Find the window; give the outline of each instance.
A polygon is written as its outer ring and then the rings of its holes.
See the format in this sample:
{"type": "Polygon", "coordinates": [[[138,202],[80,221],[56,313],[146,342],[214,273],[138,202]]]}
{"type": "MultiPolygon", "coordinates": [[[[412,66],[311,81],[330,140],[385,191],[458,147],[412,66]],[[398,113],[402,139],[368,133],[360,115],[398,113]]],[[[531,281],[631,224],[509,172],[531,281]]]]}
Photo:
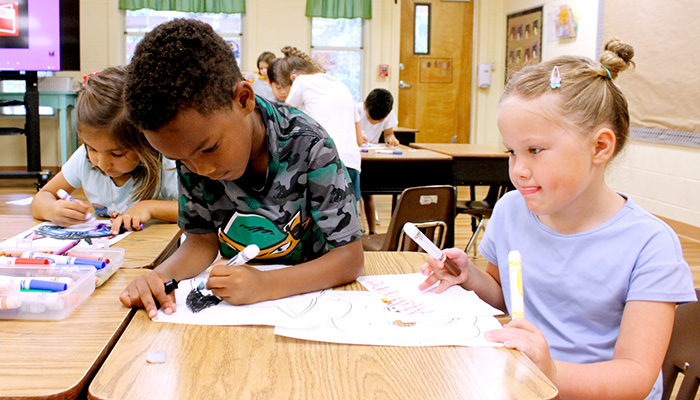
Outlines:
{"type": "Polygon", "coordinates": [[[363,48],[363,26],[361,18],[347,19],[312,18],[311,52],[312,57],[321,64],[328,74],[344,82],[350,90],[356,102],[361,101],[361,79],[363,48]]]}
{"type": "Polygon", "coordinates": [[[126,63],[130,62],[136,47],[145,34],[160,24],[176,18],[193,18],[209,24],[230,44],[235,54],[236,59],[239,65],[241,65],[241,38],[242,34],[241,23],[241,14],[211,13],[190,13],[174,11],[159,11],[147,9],[132,11],[126,10],[126,27],[125,31],[126,47],[126,63]]]}

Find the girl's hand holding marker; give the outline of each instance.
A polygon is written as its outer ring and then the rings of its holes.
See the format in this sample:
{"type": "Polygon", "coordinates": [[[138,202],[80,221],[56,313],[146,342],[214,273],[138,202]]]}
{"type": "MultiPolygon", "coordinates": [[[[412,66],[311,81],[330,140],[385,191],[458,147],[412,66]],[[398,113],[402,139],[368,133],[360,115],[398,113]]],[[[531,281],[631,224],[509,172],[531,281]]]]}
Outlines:
{"type": "Polygon", "coordinates": [[[465,255],[457,249],[449,249],[442,251],[429,239],[412,223],[408,222],[403,227],[404,232],[416,242],[421,248],[427,252],[430,257],[427,263],[421,267],[422,273],[429,277],[419,287],[420,290],[425,290],[431,287],[439,281],[440,285],[435,290],[436,293],[441,293],[451,286],[465,282],[467,277],[467,269],[459,267],[462,265],[467,265],[468,259],[462,260],[465,255]]]}

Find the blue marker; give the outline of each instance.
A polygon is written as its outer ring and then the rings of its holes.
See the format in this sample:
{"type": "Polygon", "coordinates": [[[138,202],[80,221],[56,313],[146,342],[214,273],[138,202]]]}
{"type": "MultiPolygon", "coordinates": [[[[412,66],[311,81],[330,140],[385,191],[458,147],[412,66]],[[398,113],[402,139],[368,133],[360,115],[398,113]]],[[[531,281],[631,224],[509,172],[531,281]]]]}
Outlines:
{"type": "Polygon", "coordinates": [[[74,257],[65,256],[45,253],[39,252],[24,252],[21,257],[31,258],[48,259],[53,263],[75,265],[89,265],[95,267],[98,271],[106,267],[106,262],[101,260],[97,260],[74,257]]]}
{"type": "Polygon", "coordinates": [[[376,153],[386,154],[401,155],[404,153],[402,151],[394,150],[376,150],[376,153]]]}
{"type": "Polygon", "coordinates": [[[47,290],[53,292],[65,291],[67,288],[67,284],[60,282],[54,282],[42,280],[34,279],[25,279],[20,281],[20,289],[43,290],[47,290]]]}

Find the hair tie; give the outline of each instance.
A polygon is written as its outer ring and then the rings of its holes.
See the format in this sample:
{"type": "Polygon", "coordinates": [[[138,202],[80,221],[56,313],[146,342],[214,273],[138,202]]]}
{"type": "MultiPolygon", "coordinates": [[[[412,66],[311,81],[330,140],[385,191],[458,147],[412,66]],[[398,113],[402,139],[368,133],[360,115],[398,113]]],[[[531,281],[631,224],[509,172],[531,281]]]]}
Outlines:
{"type": "Polygon", "coordinates": [[[558,66],[554,66],[552,72],[551,71],[550,83],[550,87],[553,89],[560,88],[561,86],[561,79],[560,70],[559,72],[558,66]]]}
{"type": "Polygon", "coordinates": [[[83,83],[84,85],[87,81],[88,77],[98,74],[101,71],[98,71],[83,75],[83,83]]]}
{"type": "Polygon", "coordinates": [[[608,68],[601,64],[601,66],[606,72],[610,80],[614,80],[613,79],[610,72],[608,68]]]}

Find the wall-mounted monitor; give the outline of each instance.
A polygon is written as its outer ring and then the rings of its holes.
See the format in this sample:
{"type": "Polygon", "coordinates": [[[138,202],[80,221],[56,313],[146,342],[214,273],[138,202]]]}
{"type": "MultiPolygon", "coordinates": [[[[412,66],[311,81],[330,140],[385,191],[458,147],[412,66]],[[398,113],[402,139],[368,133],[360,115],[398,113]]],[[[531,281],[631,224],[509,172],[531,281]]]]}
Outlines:
{"type": "Polygon", "coordinates": [[[79,9],[79,0],[0,0],[0,70],[21,71],[45,71],[80,70],[79,9]]]}

